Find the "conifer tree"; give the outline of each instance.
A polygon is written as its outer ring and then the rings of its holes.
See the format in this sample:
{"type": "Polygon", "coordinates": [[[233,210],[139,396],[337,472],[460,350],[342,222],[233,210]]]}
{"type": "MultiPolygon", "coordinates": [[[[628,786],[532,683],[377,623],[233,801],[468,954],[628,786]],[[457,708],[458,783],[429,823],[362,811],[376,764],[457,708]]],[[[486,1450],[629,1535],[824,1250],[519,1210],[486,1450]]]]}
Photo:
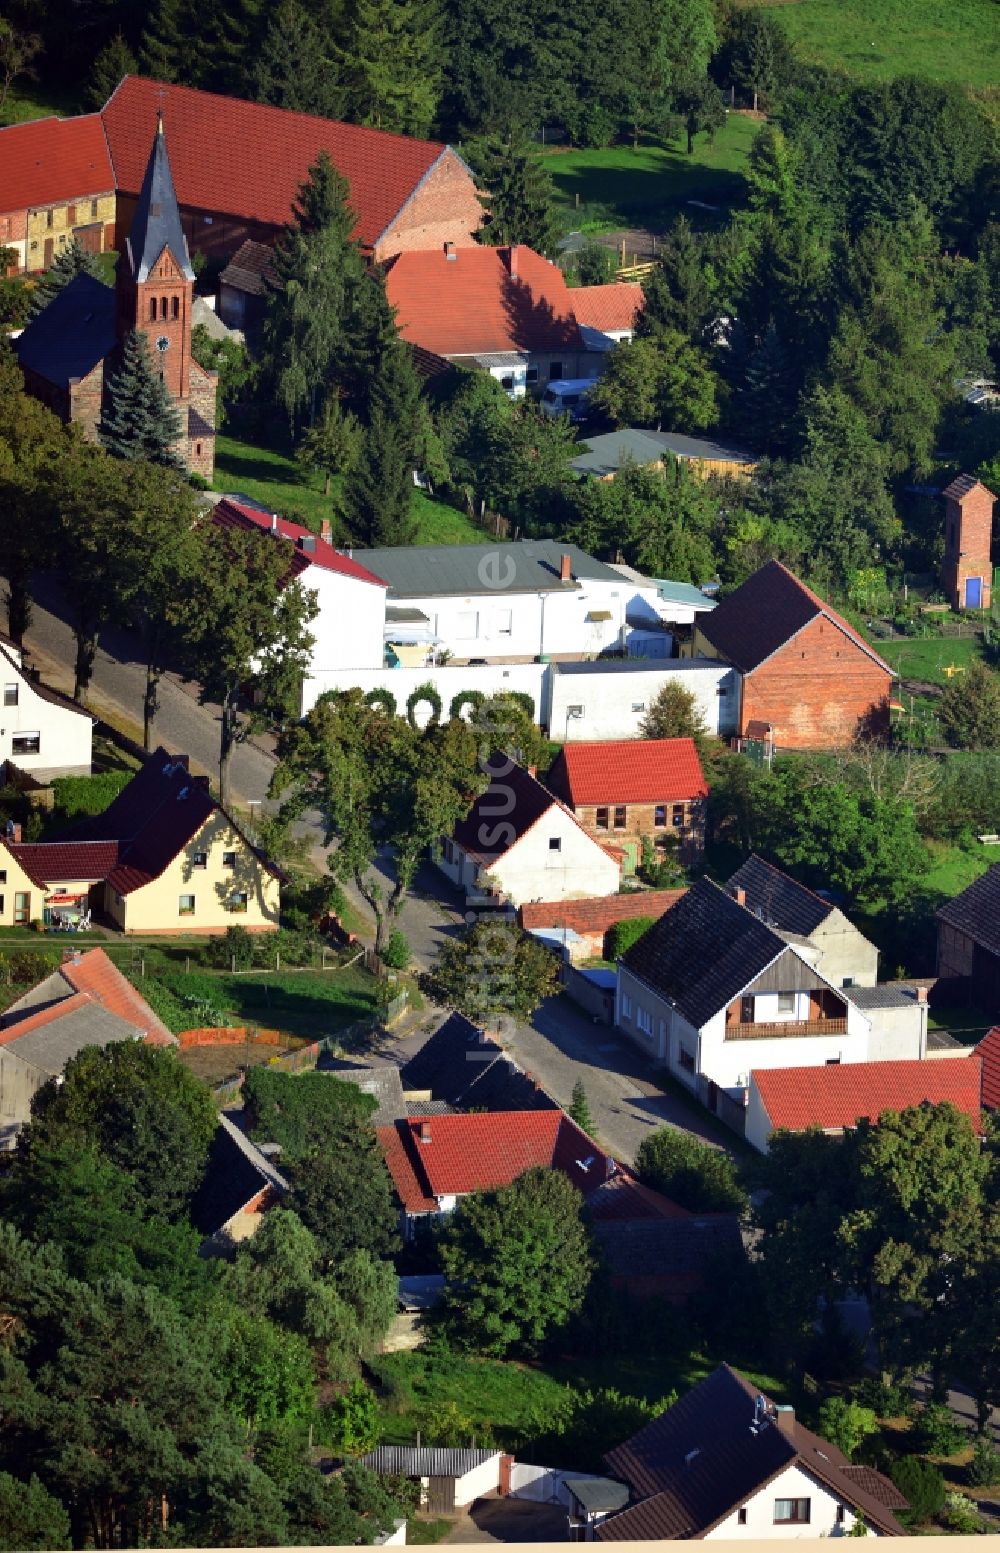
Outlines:
{"type": "Polygon", "coordinates": [[[388,301],[383,278],[377,271],[367,271],[355,277],[351,285],[348,306],[348,322],[335,368],[336,384],[345,404],[365,423],[370,417],[372,394],[386,356],[394,347],[398,339],[393,310],[388,301]]]}
{"type": "Polygon", "coordinates": [[[165,82],[177,81],[190,86],[201,86],[205,78],[204,48],[199,49],[199,30],[195,0],[156,0],[140,40],[139,59],[143,74],[165,82]]]}
{"type": "Polygon", "coordinates": [[[416,136],[427,136],[434,122],[443,85],[442,11],[438,0],[357,0],[344,57],[349,69],[352,116],[363,124],[416,136]]]}
{"type": "Polygon", "coordinates": [[[136,58],[120,30],[105,46],[97,56],[92,67],[86,94],[87,102],[95,109],[102,108],[125,76],[137,73],[138,68],[136,58]]]}
{"type": "Polygon", "coordinates": [[[567,1114],[587,1135],[594,1136],[595,1128],[591,1113],[585,1087],[581,1078],[575,1083],[572,1094],[572,1100],[567,1114]]]}
{"type": "Polygon", "coordinates": [[[751,355],[746,368],[744,385],[738,396],[737,411],[740,429],[755,453],[773,454],[784,450],[786,430],[796,402],[796,377],[786,349],[772,319],[768,326],[761,344],[751,355]]]}
{"type": "Polygon", "coordinates": [[[233,95],[246,96],[252,92],[256,63],[266,32],[269,7],[267,0],[215,0],[206,25],[205,17],[199,17],[198,35],[207,39],[207,47],[203,51],[209,62],[208,84],[217,90],[233,95]]]}
{"type": "Polygon", "coordinates": [[[334,55],[331,39],[297,0],[283,0],[271,17],[253,70],[252,93],[258,101],[295,111],[338,119],[345,117],[346,96],[341,67],[334,55]]]}
{"type": "Polygon", "coordinates": [[[419,402],[419,386],[406,345],[397,340],[384,356],[372,386],[369,412],[357,464],[345,482],[345,515],[352,528],[370,545],[397,545],[413,542],[414,525],[411,513],[416,432],[419,402]]]}
{"type": "Polygon", "coordinates": [[[482,241],[492,246],[523,244],[546,256],[554,249],[557,236],[551,177],[530,145],[495,139],[486,142],[479,158],[479,168],[485,193],[481,197],[488,214],[480,235],[482,241]]]}
{"type": "Polygon", "coordinates": [[[100,279],[100,270],[96,256],[83,250],[75,236],[54,259],[49,269],[33,287],[29,307],[29,318],[36,317],[77,274],[84,273],[100,279]]]}
{"type": "Polygon", "coordinates": [[[653,336],[664,330],[675,330],[697,344],[705,344],[705,332],[715,313],[715,276],[705,257],[704,247],[685,216],[680,214],[671,226],[660,248],[658,265],[645,284],[645,303],[636,321],[635,334],[640,337],[653,336]]]}
{"type": "Polygon", "coordinates": [[[113,456],[129,460],[144,459],[170,467],[185,468],[184,462],[176,450],[176,445],[182,434],[181,417],[163,381],[150,360],[148,338],[144,333],[133,330],[126,339],[120,368],[108,385],[106,402],[99,428],[99,440],[113,456]]]}

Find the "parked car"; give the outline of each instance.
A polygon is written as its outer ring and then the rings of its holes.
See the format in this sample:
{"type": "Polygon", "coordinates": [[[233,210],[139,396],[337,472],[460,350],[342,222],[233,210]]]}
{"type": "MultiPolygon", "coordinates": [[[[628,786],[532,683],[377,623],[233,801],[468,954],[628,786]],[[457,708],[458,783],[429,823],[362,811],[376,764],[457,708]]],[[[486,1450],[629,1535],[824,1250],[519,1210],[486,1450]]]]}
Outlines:
{"type": "Polygon", "coordinates": [[[551,416],[568,414],[574,423],[582,422],[587,418],[590,409],[589,395],[594,386],[594,379],[577,380],[565,379],[550,383],[541,397],[541,407],[544,413],[551,416]]]}

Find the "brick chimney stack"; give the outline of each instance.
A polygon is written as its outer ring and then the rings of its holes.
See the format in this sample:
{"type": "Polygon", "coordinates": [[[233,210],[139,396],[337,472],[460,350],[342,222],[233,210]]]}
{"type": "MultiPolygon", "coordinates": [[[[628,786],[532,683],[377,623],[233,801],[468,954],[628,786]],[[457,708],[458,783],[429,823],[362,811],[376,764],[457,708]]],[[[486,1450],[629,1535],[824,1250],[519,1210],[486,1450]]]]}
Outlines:
{"type": "Polygon", "coordinates": [[[776,1423],[779,1430],[790,1439],[794,1439],[795,1433],[795,1412],[794,1407],[787,1405],[778,1405],[776,1409],[776,1423]]]}
{"type": "Polygon", "coordinates": [[[509,256],[509,271],[512,278],[517,278],[518,272],[517,245],[513,243],[508,250],[509,256]]]}
{"type": "Polygon", "coordinates": [[[320,536],[323,541],[327,543],[332,543],[332,531],[331,524],[329,519],[324,518],[321,522],[321,529],[320,536]]]}
{"type": "Polygon", "coordinates": [[[419,1128],[419,1139],[421,1143],[429,1143],[431,1140],[431,1129],[429,1121],[421,1121],[419,1128]]]}
{"type": "Polygon", "coordinates": [[[567,553],[563,553],[560,558],[560,580],[565,583],[572,580],[572,565],[571,556],[567,553]]]}
{"type": "Polygon", "coordinates": [[[746,890],[741,887],[737,887],[734,891],[734,898],[739,906],[746,907],[746,890]]]}

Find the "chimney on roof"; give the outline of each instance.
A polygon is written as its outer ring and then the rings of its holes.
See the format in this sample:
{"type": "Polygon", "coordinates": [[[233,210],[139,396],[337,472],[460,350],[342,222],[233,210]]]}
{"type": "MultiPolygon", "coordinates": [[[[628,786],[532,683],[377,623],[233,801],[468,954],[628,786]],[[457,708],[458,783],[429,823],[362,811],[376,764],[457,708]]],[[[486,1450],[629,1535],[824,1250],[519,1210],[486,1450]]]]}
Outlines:
{"type": "Polygon", "coordinates": [[[429,1143],[431,1140],[431,1129],[429,1121],[422,1121],[419,1126],[419,1141],[422,1143],[429,1143]]]}
{"type": "Polygon", "coordinates": [[[564,582],[568,582],[572,580],[572,563],[570,553],[562,553],[560,559],[560,581],[564,582]]]}
{"type": "Polygon", "coordinates": [[[443,244],[445,258],[449,261],[456,261],[457,255],[454,242],[447,240],[443,244]]]}
{"type": "Polygon", "coordinates": [[[17,844],[21,843],[22,837],[22,828],[21,823],[11,820],[7,820],[5,838],[7,842],[17,844]]]}
{"type": "Polygon", "coordinates": [[[744,907],[746,906],[746,893],[745,889],[741,887],[736,887],[733,893],[737,904],[744,907]]]}
{"type": "Polygon", "coordinates": [[[512,278],[518,278],[517,244],[511,244],[508,250],[509,260],[509,272],[512,278]]]}
{"type": "Polygon", "coordinates": [[[278,518],[277,514],[271,514],[271,532],[276,535],[278,531],[278,518]]]}
{"type": "Polygon", "coordinates": [[[928,989],[923,986],[917,986],[915,990],[916,994],[916,1000],[918,1004],[926,1004],[928,1001],[928,989]]]}
{"type": "Polygon", "coordinates": [[[777,1405],[776,1410],[776,1422],[779,1429],[787,1438],[794,1439],[795,1431],[795,1411],[792,1405],[777,1405]]]}
{"type": "Polygon", "coordinates": [[[323,541],[328,544],[332,543],[332,531],[331,524],[329,519],[324,518],[321,522],[321,529],[320,536],[323,541]]]}

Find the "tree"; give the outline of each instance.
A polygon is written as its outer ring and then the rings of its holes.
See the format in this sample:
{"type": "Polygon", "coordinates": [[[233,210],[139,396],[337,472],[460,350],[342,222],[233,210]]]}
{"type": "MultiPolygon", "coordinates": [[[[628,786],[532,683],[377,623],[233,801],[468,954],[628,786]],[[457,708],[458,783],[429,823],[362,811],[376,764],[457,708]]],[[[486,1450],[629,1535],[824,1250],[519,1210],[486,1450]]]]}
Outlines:
{"type": "Polygon", "coordinates": [[[383,356],[370,387],[368,420],[361,437],[357,461],[345,478],[344,505],[349,524],[361,539],[370,546],[411,544],[416,532],[412,503],[415,433],[419,396],[419,385],[408,348],[396,340],[383,356]]]}
{"type": "Polygon", "coordinates": [[[180,81],[187,86],[203,85],[206,51],[199,45],[202,34],[196,0],[154,0],[141,36],[139,58],[143,73],[161,81],[180,81]]]}
{"type": "Polygon", "coordinates": [[[298,1161],[320,1152],[327,1140],[345,1130],[351,1133],[371,1116],[377,1107],[370,1096],[365,1095],[355,1086],[330,1075],[312,1073],[292,1075],[255,1067],[246,1076],[243,1091],[245,1112],[254,1136],[279,1145],[285,1158],[298,1161]]]}
{"type": "Polygon", "coordinates": [[[462,1198],[448,1222],[440,1244],[441,1263],[447,1280],[444,1306],[446,1323],[460,1343],[482,1353],[503,1355],[513,1348],[531,1352],[551,1333],[560,1329],[582,1306],[594,1264],[588,1236],[581,1217],[582,1198],[568,1178],[557,1169],[530,1168],[508,1186],[462,1198]]]}
{"type": "Polygon", "coordinates": [[[680,214],[673,222],[660,245],[658,263],[644,284],[644,306],[637,316],[635,334],[639,337],[654,337],[668,331],[680,334],[695,344],[703,344],[716,310],[717,278],[706,252],[704,241],[696,235],[686,217],[680,214]]]}
{"type": "Polygon", "coordinates": [[[640,737],[653,739],[692,738],[701,754],[705,750],[708,737],[708,729],[702,712],[693,693],[677,681],[668,681],[655,696],[639,726],[640,737]]]}
{"type": "Polygon", "coordinates": [[[558,989],[558,962],[549,950],[514,925],[500,919],[475,921],[462,935],[443,942],[430,980],[440,1000],[457,1008],[477,1023],[494,1024],[503,1017],[525,1024],[541,1003],[558,989]]]}
{"type": "Polygon", "coordinates": [[[975,751],[1000,749],[1000,676],[980,661],[973,661],[962,675],[952,679],[939,698],[935,710],[940,725],[949,743],[957,748],[975,751]]]}
{"type": "Polygon", "coordinates": [[[703,75],[686,75],[675,85],[674,98],[675,106],[681,117],[686,135],[688,155],[693,155],[696,134],[706,132],[711,138],[726,123],[726,113],[718,89],[713,82],[703,75]]]}
{"type": "Polygon", "coordinates": [[[908,1508],[899,1512],[905,1523],[919,1525],[929,1521],[940,1512],[945,1500],[945,1481],[940,1469],[916,1456],[905,1456],[890,1462],[889,1477],[908,1501],[908,1508]]]}
{"type": "Polygon", "coordinates": [[[103,107],[124,77],[138,73],[137,60],[122,32],[118,31],[97,55],[94,61],[85,95],[88,105],[97,111],[103,107]]]}
{"type": "Polygon", "coordinates": [[[388,715],[366,704],[359,691],[322,695],[302,722],[285,729],[278,746],[279,764],[272,780],[272,795],[283,799],[282,814],[291,818],[315,806],[323,816],[327,844],[338,843],[330,858],[331,873],[338,879],[352,881],[376,919],[376,951],[385,946],[424,852],[453,830],[485,783],[477,767],[477,742],[467,724],[455,719],[440,727],[412,728],[405,718],[388,715]],[[388,890],[376,862],[380,855],[390,858],[395,878],[388,890]]]}
{"type": "Polygon", "coordinates": [[[45,1489],[37,1476],[32,1475],[29,1481],[20,1480],[5,1472],[0,1472],[0,1548],[6,1553],[26,1553],[30,1550],[42,1550],[68,1546],[71,1539],[70,1520],[61,1502],[45,1489]]]}
{"type": "Polygon", "coordinates": [[[438,0],[357,0],[344,53],[352,115],[358,122],[402,134],[426,138],[435,120],[443,82],[442,10],[438,0]]]}
{"type": "Polygon", "coordinates": [[[495,247],[522,244],[547,257],[553,252],[557,238],[553,188],[550,176],[533,148],[522,141],[493,139],[484,143],[476,154],[477,169],[486,192],[481,198],[487,213],[483,227],[478,235],[481,241],[495,247]]]}
{"type": "Polygon", "coordinates": [[[346,1391],[336,1398],[331,1408],[331,1421],[336,1437],[335,1444],[347,1456],[361,1456],[374,1449],[381,1439],[383,1424],[378,1402],[369,1387],[361,1379],[356,1379],[346,1391]]]}
{"type": "Polygon", "coordinates": [[[736,421],[749,446],[758,454],[773,454],[787,449],[788,427],[797,397],[797,387],[793,368],[775,325],[771,319],[761,343],[750,355],[734,409],[736,421]]]}
{"type": "Polygon", "coordinates": [[[330,35],[297,0],[283,0],[271,17],[253,69],[253,89],[256,100],[285,109],[339,120],[344,117],[346,94],[341,65],[335,58],[330,35]]]}
{"type": "Polygon", "coordinates": [[[74,683],[74,699],[82,700],[91,682],[100,630],[114,614],[119,598],[119,541],[129,522],[127,466],[109,457],[105,452],[75,437],[67,439],[57,473],[60,548],[75,581],[70,600],[71,623],[76,644],[74,683]]]}
{"type": "Polygon", "coordinates": [[[273,253],[278,286],[269,296],[263,328],[264,364],[293,430],[304,414],[310,422],[344,341],[352,288],[360,283],[362,256],[352,234],[356,219],[349,205],[349,186],[323,150],[310,168],[293,207],[293,223],[284,231],[273,253]]]}
{"type": "Polygon", "coordinates": [[[98,431],[101,443],[114,457],[129,460],[142,459],[180,469],[186,466],[176,447],[182,435],[181,418],[163,379],[152,367],[147,334],[133,330],[126,338],[120,366],[111,377],[98,431]]]}
{"type": "Polygon", "coordinates": [[[75,1141],[80,1147],[89,1146],[133,1177],[148,1209],[169,1219],[182,1215],[205,1170],[209,1146],[217,1126],[216,1110],[207,1088],[182,1066],[172,1050],[124,1040],[103,1048],[87,1047],[69,1061],[59,1083],[51,1079],[35,1095],[25,1146],[75,1141]]]}
{"type": "Polygon", "coordinates": [[[710,484],[693,475],[684,462],[665,455],[661,469],[625,464],[613,481],[580,481],[568,498],[574,514],[562,531],[565,537],[608,561],[620,559],[652,576],[668,575],[698,585],[715,572],[716,560],[712,535],[718,520],[718,500],[710,484]]]}
{"type": "Polygon", "coordinates": [[[327,1265],[334,1268],[350,1252],[364,1250],[376,1258],[390,1255],[398,1246],[398,1216],[393,1202],[391,1182],[372,1127],[356,1126],[330,1140],[326,1147],[291,1167],[288,1204],[316,1239],[327,1265]]]}
{"type": "Polygon", "coordinates": [[[667,1126],[656,1130],[642,1139],[636,1158],[636,1168],[642,1182],[694,1212],[743,1212],[747,1206],[747,1196],[739,1180],[734,1160],[727,1152],[675,1127],[667,1126]]]}
{"type": "Polygon", "coordinates": [[[351,473],[357,466],[362,452],[362,431],[356,417],[349,411],[344,410],[338,397],[332,393],[326,399],[322,411],[301,439],[295,456],[306,469],[322,474],[324,482],[324,495],[329,495],[333,478],[351,473]]]}
{"type": "Polygon", "coordinates": [[[819,1410],[817,1427],[819,1434],[839,1448],[848,1458],[853,1459],[865,1439],[878,1432],[878,1421],[874,1410],[853,1400],[835,1395],[825,1399],[819,1410]]]}
{"type": "Polygon", "coordinates": [[[5,599],[9,635],[20,645],[32,618],[31,579],[55,534],[53,473],[65,450],[68,434],[51,411],[23,392],[23,376],[8,346],[0,347],[0,570],[7,583],[5,599]]]}
{"type": "Polygon", "coordinates": [[[298,713],[302,678],[308,666],[313,639],[307,628],[317,612],[316,593],[289,579],[289,560],[285,547],[258,529],[219,529],[207,519],[199,575],[192,597],[192,610],[185,648],[190,668],[200,683],[200,699],[220,705],[219,791],[223,808],[229,804],[230,768],[234,750],[255,731],[280,724],[298,713]],[[248,706],[241,698],[248,689],[253,697],[248,706]]]}
{"type": "Polygon", "coordinates": [[[665,422],[673,429],[690,431],[704,429],[717,420],[716,381],[702,354],[682,336],[672,331],[661,331],[654,338],[642,337],[618,344],[610,354],[607,367],[590,393],[593,408],[607,415],[615,425],[661,426],[665,422]]]}
{"type": "Polygon", "coordinates": [[[596,1128],[590,1111],[585,1087],[582,1080],[577,1080],[573,1088],[572,1101],[567,1114],[582,1130],[590,1135],[594,1135],[596,1128]]]}
{"type": "Polygon", "coordinates": [[[49,268],[33,287],[29,307],[29,317],[36,317],[77,274],[84,273],[100,279],[100,269],[97,256],[84,251],[77,238],[73,236],[70,242],[57,254],[49,268]]]}
{"type": "Polygon", "coordinates": [[[245,345],[232,338],[215,339],[204,325],[198,324],[192,330],[191,344],[192,354],[197,363],[207,370],[217,372],[219,379],[217,397],[217,428],[221,429],[226,423],[228,412],[254,382],[256,370],[245,345]]]}
{"type": "Polygon", "coordinates": [[[795,55],[784,28],[768,10],[734,8],[727,17],[726,34],[717,64],[723,79],[751,97],[754,111],[761,105],[768,110],[791,82],[795,68],[795,55]]]}
{"type": "Polygon", "coordinates": [[[36,34],[20,30],[10,21],[0,17],[0,118],[4,113],[7,99],[14,81],[23,76],[33,78],[36,73],[32,63],[42,49],[42,39],[36,34]]]}

